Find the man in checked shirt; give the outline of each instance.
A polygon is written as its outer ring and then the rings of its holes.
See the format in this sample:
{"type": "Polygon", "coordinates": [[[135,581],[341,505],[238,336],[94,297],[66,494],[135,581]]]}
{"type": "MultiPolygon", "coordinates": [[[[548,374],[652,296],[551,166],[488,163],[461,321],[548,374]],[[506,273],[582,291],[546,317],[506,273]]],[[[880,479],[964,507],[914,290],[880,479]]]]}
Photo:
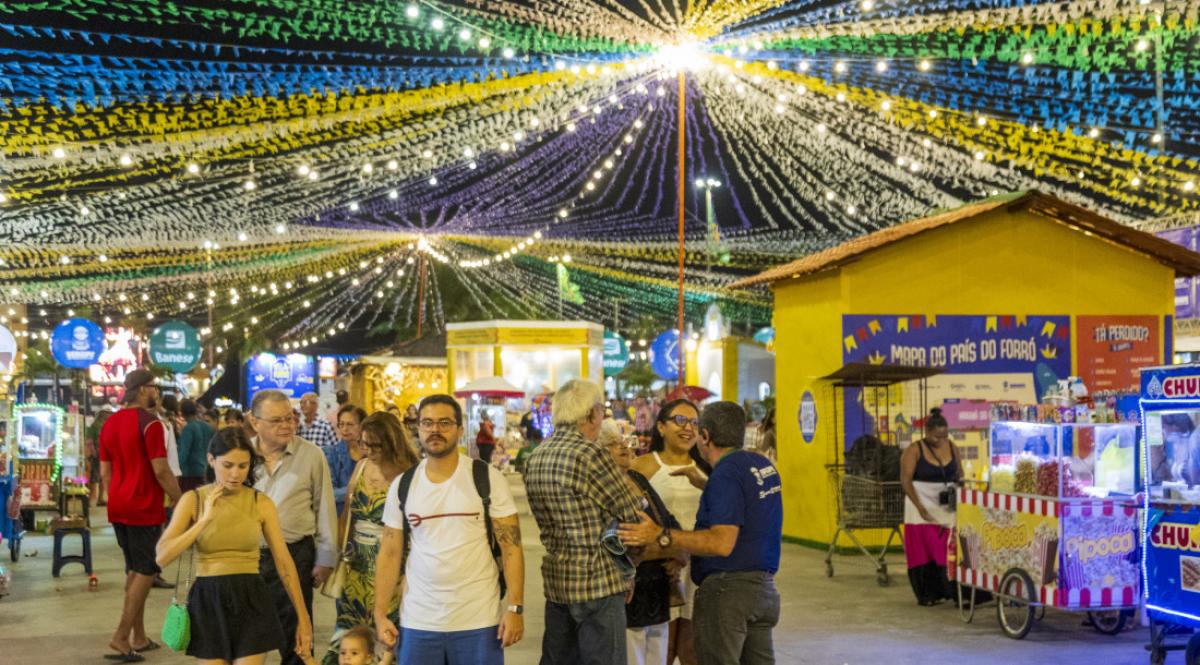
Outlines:
{"type": "Polygon", "coordinates": [[[604,415],[604,395],[597,384],[584,380],[573,380],[564,384],[553,397],[552,417],[555,430],[553,436],[538,447],[529,458],[525,481],[528,498],[546,550],[542,566],[546,606],[541,665],[626,665],[625,626],[625,593],[631,587],[633,571],[624,572],[600,543],[605,529],[614,521],[626,522],[638,516],[639,504],[623,480],[610,454],[595,443],[604,415]]]}

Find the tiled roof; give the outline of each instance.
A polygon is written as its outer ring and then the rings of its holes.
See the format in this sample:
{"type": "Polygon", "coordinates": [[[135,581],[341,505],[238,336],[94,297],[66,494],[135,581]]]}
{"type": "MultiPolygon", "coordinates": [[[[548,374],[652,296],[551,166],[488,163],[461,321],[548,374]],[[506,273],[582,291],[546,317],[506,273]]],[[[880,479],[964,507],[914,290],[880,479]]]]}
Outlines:
{"type": "Polygon", "coordinates": [[[1173,269],[1180,278],[1200,275],[1200,254],[1151,234],[1132,228],[1070,203],[1037,191],[1028,191],[999,196],[893,226],[843,243],[733,283],[730,288],[742,288],[815,273],[844,265],[858,259],[861,255],[922,233],[1004,208],[1011,212],[1025,210],[1083,232],[1142,253],[1173,269]]]}

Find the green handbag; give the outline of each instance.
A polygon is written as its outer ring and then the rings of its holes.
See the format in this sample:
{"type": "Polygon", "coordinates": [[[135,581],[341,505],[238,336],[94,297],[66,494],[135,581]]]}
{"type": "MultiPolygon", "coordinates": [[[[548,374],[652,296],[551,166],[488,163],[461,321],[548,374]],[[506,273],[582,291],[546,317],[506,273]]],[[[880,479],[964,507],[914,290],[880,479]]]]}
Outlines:
{"type": "MultiPolygon", "coordinates": [[[[179,585],[180,573],[183,567],[182,562],[177,568],[175,591],[165,616],[161,634],[162,642],[174,652],[185,652],[189,644],[191,635],[190,626],[190,618],[187,606],[187,589],[190,585],[195,548],[195,542],[189,549],[188,573],[184,580],[184,587],[179,585]],[[183,601],[179,602],[179,589],[183,589],[183,601]]],[[[197,519],[199,515],[199,495],[196,491],[197,509],[197,519]]]]}
{"type": "Polygon", "coordinates": [[[164,620],[161,636],[163,643],[172,650],[176,652],[185,652],[190,641],[190,620],[186,602],[179,603],[173,598],[167,610],[164,620]]]}

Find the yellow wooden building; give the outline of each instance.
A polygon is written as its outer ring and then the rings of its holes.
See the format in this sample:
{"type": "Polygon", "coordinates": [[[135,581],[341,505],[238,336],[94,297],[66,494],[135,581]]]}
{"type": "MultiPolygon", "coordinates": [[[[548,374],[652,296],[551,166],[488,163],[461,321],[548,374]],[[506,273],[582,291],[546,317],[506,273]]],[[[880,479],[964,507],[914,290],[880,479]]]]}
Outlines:
{"type": "MultiPolygon", "coordinates": [[[[828,543],[836,527],[836,504],[827,466],[845,441],[833,441],[842,428],[836,426],[834,392],[821,380],[844,366],[848,345],[854,345],[857,335],[874,336],[877,326],[849,331],[843,326],[857,315],[904,315],[891,321],[932,321],[956,315],[977,315],[1020,323],[1028,315],[1056,315],[1076,332],[1081,316],[1137,316],[1139,321],[1157,321],[1155,348],[1159,358],[1170,363],[1174,278],[1200,274],[1200,254],[1041,193],[1027,192],[997,197],[869,234],[735,283],[738,288],[767,283],[773,289],[777,393],[778,465],[785,487],[785,538],[814,545],[828,543]],[[815,429],[802,435],[799,416],[802,398],[815,429]]],[[[1073,355],[1079,344],[1070,344],[1072,375],[1088,360],[1073,355]]],[[[891,362],[881,355],[870,362],[891,362]]]]}

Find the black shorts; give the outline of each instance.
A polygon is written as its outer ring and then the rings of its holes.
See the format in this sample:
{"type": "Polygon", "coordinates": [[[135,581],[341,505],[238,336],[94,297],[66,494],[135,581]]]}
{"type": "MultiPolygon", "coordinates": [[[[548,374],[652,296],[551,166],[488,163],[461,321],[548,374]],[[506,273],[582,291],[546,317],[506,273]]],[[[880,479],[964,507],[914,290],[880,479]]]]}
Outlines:
{"type": "Polygon", "coordinates": [[[145,526],[112,523],[118,543],[124,554],[126,572],[135,572],[143,575],[152,576],[159,574],[161,570],[156,563],[156,546],[163,530],[161,525],[145,526]]]}
{"type": "Polygon", "coordinates": [[[230,575],[197,577],[189,592],[187,607],[190,619],[191,638],[186,651],[188,655],[201,659],[217,659],[227,661],[277,650],[285,640],[274,601],[260,574],[230,575]]]}

